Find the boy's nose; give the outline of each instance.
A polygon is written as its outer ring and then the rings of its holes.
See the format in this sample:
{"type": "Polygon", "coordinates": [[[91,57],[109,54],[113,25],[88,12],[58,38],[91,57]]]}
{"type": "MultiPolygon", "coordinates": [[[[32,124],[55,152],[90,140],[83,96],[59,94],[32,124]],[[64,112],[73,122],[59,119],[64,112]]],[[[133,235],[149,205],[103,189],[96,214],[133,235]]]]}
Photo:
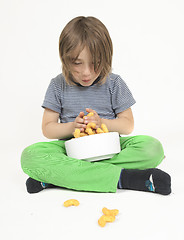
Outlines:
{"type": "Polygon", "coordinates": [[[83,73],[86,77],[87,76],[91,73],[92,70],[90,66],[89,65],[85,65],[87,66],[84,66],[83,73]]]}

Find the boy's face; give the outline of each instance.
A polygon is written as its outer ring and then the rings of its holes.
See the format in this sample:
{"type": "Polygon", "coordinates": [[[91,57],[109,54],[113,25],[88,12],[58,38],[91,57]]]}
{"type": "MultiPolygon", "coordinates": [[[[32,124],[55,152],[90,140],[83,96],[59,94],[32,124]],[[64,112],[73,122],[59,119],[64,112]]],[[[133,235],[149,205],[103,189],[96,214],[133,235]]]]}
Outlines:
{"type": "Polygon", "coordinates": [[[91,54],[88,48],[86,46],[81,52],[78,57],[73,63],[72,61],[71,71],[74,81],[82,85],[83,86],[91,86],[95,80],[99,77],[100,73],[101,72],[95,72],[94,69],[94,65],[93,63],[91,54]]]}

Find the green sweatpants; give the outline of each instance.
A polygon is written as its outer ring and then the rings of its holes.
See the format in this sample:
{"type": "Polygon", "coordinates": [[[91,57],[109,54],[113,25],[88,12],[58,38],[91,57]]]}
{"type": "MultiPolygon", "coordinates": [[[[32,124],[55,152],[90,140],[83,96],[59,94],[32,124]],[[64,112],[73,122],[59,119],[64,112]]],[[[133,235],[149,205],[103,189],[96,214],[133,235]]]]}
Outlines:
{"type": "Polygon", "coordinates": [[[143,135],[136,136],[120,137],[121,148],[121,152],[110,159],[93,162],[71,158],[66,155],[64,141],[58,141],[42,142],[36,143],[26,148],[23,152],[21,158],[21,165],[24,172],[32,178],[42,182],[54,184],[54,185],[71,189],[82,191],[109,192],[116,192],[121,170],[122,168],[129,169],[141,169],[154,168],[160,164],[164,157],[164,152],[161,143],[156,139],[152,137],[143,135]]]}

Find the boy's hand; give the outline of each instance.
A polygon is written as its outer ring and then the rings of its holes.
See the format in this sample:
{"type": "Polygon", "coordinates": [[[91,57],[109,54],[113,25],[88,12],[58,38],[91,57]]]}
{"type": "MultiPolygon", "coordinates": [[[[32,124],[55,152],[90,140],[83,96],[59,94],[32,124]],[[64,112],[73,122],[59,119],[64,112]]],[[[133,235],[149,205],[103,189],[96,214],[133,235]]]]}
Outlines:
{"type": "Polygon", "coordinates": [[[74,122],[74,132],[76,128],[79,128],[81,132],[84,132],[85,127],[86,129],[86,124],[84,124],[84,118],[83,120],[84,112],[80,112],[78,116],[76,118],[74,122]]]}
{"type": "Polygon", "coordinates": [[[92,116],[86,116],[84,120],[84,124],[86,124],[86,125],[90,122],[92,122],[96,124],[96,129],[100,127],[101,127],[101,119],[95,110],[88,108],[86,108],[86,110],[88,113],[92,112],[95,114],[92,116]]]}

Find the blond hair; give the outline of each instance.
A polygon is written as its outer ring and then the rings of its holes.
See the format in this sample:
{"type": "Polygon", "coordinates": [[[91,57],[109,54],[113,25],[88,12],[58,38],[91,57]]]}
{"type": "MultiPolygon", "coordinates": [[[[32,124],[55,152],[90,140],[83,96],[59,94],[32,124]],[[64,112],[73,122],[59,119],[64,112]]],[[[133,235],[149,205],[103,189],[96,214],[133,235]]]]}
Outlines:
{"type": "Polygon", "coordinates": [[[65,27],[61,33],[59,40],[59,53],[62,64],[62,71],[67,83],[72,84],[71,78],[72,76],[70,70],[72,61],[72,56],[75,54],[74,60],[76,60],[81,52],[86,45],[89,49],[91,54],[95,72],[100,72],[100,79],[99,83],[104,83],[108,75],[111,71],[112,66],[112,62],[113,48],[111,39],[108,31],[104,24],[101,21],[94,17],[88,17],[80,16],[71,20],[65,27]]]}

